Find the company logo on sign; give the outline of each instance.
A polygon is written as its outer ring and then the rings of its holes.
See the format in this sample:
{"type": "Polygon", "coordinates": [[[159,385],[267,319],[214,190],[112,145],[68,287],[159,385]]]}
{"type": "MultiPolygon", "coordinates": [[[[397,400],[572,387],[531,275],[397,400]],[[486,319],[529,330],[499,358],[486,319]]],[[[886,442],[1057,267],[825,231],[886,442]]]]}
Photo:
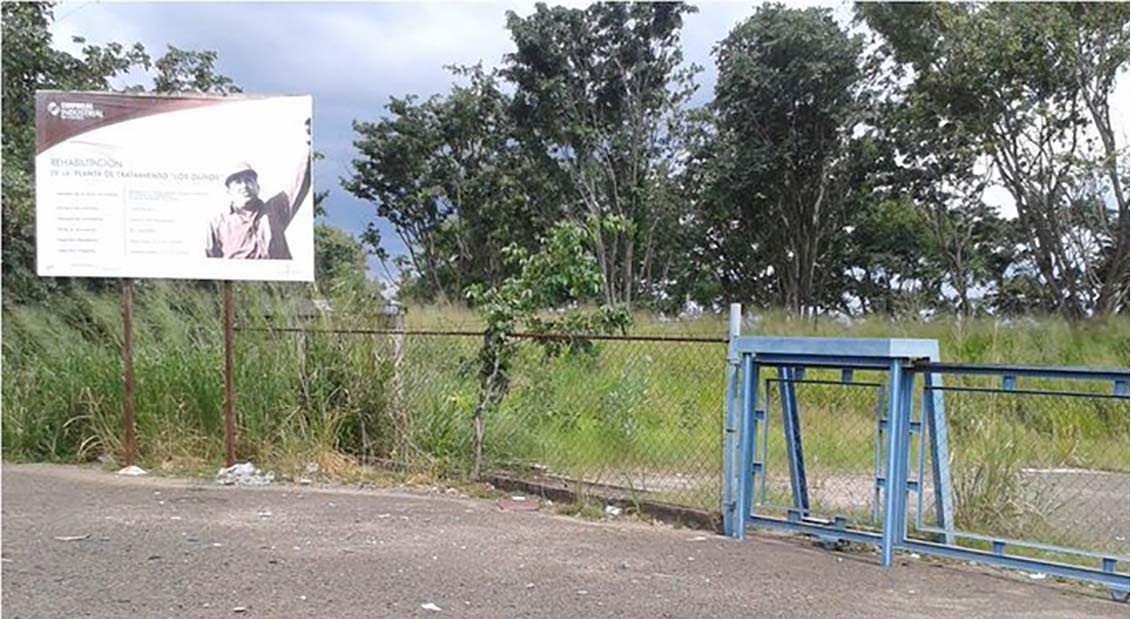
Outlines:
{"type": "Polygon", "coordinates": [[[52,101],[47,104],[47,111],[53,116],[66,120],[83,120],[92,118],[103,119],[103,111],[95,107],[92,103],[78,102],[58,102],[52,101]]]}

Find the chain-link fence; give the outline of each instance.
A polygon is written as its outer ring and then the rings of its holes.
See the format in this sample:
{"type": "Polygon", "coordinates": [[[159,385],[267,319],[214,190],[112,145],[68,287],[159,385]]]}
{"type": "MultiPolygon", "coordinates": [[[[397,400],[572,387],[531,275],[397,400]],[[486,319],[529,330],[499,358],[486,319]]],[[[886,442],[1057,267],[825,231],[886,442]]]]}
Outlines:
{"type": "MultiPolygon", "coordinates": [[[[722,473],[721,447],[725,357],[724,339],[624,337],[586,337],[587,346],[562,346],[559,336],[515,335],[516,348],[507,373],[505,394],[496,405],[484,410],[483,471],[526,480],[565,484],[581,492],[659,502],[718,512],[722,473]]],[[[340,447],[366,461],[403,469],[462,475],[469,473],[475,454],[475,415],[481,403],[481,333],[397,330],[244,329],[240,339],[244,357],[260,349],[290,346],[302,353],[292,368],[304,393],[321,392],[324,397],[303,406],[343,410],[337,424],[340,447]]],[[[241,416],[248,407],[241,388],[241,416]]]]}
{"type": "MultiPolygon", "coordinates": [[[[592,337],[590,347],[555,347],[553,337],[518,334],[504,397],[484,412],[483,471],[526,480],[552,482],[586,492],[653,501],[715,512],[720,510],[726,351],[723,339],[592,337]]],[[[1121,555],[1128,554],[1129,448],[1127,398],[1112,397],[1110,383],[1079,385],[1051,379],[1031,379],[1021,391],[1002,393],[989,376],[948,376],[945,397],[955,528],[979,536],[1022,540],[1121,555]]],[[[296,330],[248,331],[240,336],[242,358],[285,347],[293,352],[293,362],[269,378],[301,385],[298,407],[314,415],[336,415],[330,432],[337,448],[367,461],[405,469],[466,476],[475,458],[475,414],[481,403],[481,333],[389,330],[296,330]]],[[[846,517],[853,527],[875,529],[882,525],[881,490],[887,443],[883,435],[887,388],[885,373],[860,371],[847,382],[839,371],[813,369],[791,377],[792,391],[775,371],[763,376],[765,429],[756,448],[764,468],[752,487],[755,512],[785,512],[796,507],[796,480],[786,441],[801,441],[809,514],[846,517]],[[793,439],[785,422],[790,414],[797,431],[793,439]]],[[[920,431],[911,439],[911,479],[919,484],[910,501],[910,522],[927,533],[936,520],[931,455],[920,431]]],[[[257,419],[254,389],[242,388],[239,396],[241,419],[257,419]]],[[[914,410],[921,410],[922,391],[915,393],[914,410]]],[[[253,377],[239,377],[241,385],[255,384],[253,377]]]]}

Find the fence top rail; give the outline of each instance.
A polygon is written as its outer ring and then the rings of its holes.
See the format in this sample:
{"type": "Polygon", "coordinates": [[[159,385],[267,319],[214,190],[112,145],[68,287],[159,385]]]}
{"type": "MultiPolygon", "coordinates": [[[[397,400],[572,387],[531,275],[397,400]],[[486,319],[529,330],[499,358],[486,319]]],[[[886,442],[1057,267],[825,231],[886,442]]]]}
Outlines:
{"type": "MultiPolygon", "coordinates": [[[[250,332],[296,333],[313,334],[376,335],[459,337],[483,337],[486,331],[462,330],[376,329],[364,328],[322,328],[300,327],[254,327],[237,325],[236,330],[250,332]]],[[[583,340],[606,341],[633,341],[650,342],[726,344],[728,339],[720,337],[664,336],[632,335],[591,335],[579,334],[514,332],[510,336],[519,339],[544,340],[583,340]]]]}
{"type": "Polygon", "coordinates": [[[926,362],[917,362],[914,367],[917,371],[944,374],[988,375],[995,376],[1020,376],[1042,378],[1093,380],[1118,381],[1128,381],[1131,377],[1131,369],[1105,368],[1017,365],[926,362]]]}
{"type": "Polygon", "coordinates": [[[730,343],[733,354],[752,354],[756,356],[811,357],[818,359],[825,357],[871,359],[898,359],[911,360],[924,359],[939,360],[939,346],[936,339],[910,339],[799,337],[755,336],[739,336],[730,343]]]}

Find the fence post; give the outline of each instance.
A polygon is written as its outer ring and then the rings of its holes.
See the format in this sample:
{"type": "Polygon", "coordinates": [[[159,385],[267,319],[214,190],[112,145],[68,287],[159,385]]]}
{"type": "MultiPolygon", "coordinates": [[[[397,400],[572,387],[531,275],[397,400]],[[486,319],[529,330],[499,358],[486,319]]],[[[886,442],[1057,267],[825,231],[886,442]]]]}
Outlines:
{"type": "Polygon", "coordinates": [[[881,562],[884,567],[892,566],[895,546],[904,541],[903,523],[905,523],[907,482],[906,477],[910,425],[909,413],[912,384],[908,383],[905,374],[913,379],[913,375],[904,368],[901,360],[893,359],[890,363],[888,376],[887,429],[888,450],[884,484],[884,517],[881,541],[881,562]]]}
{"type": "Polygon", "coordinates": [[[125,458],[125,466],[129,467],[135,465],[136,451],[136,439],[134,389],[133,318],[133,284],[131,278],[124,278],[122,282],[123,347],[122,348],[124,395],[123,425],[124,431],[123,443],[125,458]]]}
{"type": "Polygon", "coordinates": [[[740,518],[739,499],[736,495],[738,476],[737,466],[738,422],[737,400],[739,396],[738,371],[738,358],[734,341],[740,336],[742,311],[741,304],[733,303],[730,307],[728,338],[727,386],[726,403],[726,418],[724,432],[724,492],[722,509],[724,524],[724,534],[736,540],[742,540],[744,536],[745,522],[740,518]]]}
{"type": "Polygon", "coordinates": [[[223,325],[224,347],[224,384],[225,448],[225,467],[232,467],[235,463],[235,448],[234,379],[234,306],[232,280],[224,280],[223,285],[223,325]]]}

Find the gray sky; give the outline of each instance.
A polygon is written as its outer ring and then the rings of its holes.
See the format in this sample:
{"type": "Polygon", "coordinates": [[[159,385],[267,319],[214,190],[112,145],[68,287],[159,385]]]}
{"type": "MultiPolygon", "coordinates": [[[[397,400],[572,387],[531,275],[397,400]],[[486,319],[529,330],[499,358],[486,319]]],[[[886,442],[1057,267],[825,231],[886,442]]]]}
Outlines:
{"type": "MultiPolygon", "coordinates": [[[[533,12],[533,3],[474,2],[452,3],[279,3],[63,2],[55,7],[55,47],[78,53],[70,37],[80,34],[93,44],[140,41],[156,57],[169,45],[192,50],[214,50],[219,54],[218,71],[229,76],[249,94],[311,94],[314,99],[315,147],[327,157],[315,166],[315,189],[331,191],[327,203],[329,222],[356,234],[375,218],[373,205],[355,199],[342,189],[338,180],[347,175],[353,155],[351,121],[379,119],[389,97],[413,93],[424,97],[449,90],[452,80],[443,65],[483,63],[487,67],[498,66],[512,45],[505,27],[505,12],[512,9],[522,16],[533,12]]],[[[686,18],[682,34],[685,59],[703,67],[694,105],[710,100],[716,74],[710,50],[736,23],[753,13],[753,2],[694,2],[700,11],[686,18]]],[[[1127,134],[1127,83],[1123,75],[1111,106],[1118,133],[1127,134]]],[[[851,18],[851,4],[845,0],[794,2],[790,5],[827,6],[845,26],[851,18]]],[[[1008,212],[1013,204],[1004,190],[992,187],[985,198],[1008,212]]],[[[404,252],[387,222],[378,223],[392,253],[404,252]]],[[[371,260],[373,275],[384,275],[371,260]]],[[[563,2],[580,7],[586,3],[563,2]]]]}

